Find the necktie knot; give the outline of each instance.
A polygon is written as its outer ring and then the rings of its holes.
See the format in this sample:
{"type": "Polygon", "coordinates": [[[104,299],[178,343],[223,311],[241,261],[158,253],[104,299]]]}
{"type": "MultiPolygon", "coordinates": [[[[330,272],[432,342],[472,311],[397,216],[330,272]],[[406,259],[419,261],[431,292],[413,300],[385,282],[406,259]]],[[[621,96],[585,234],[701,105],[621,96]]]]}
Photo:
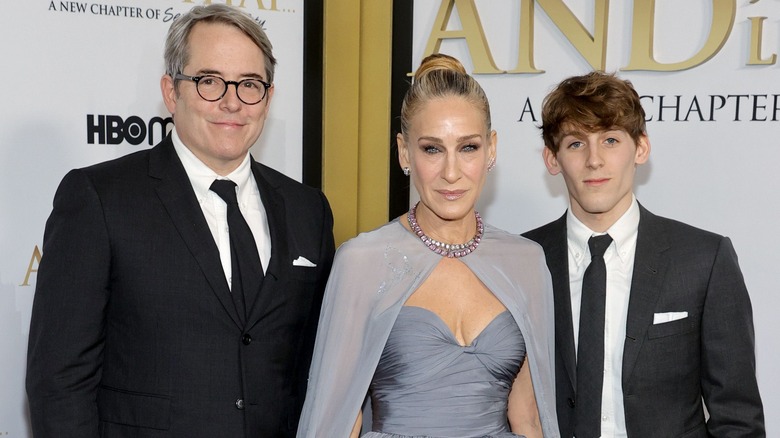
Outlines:
{"type": "Polygon", "coordinates": [[[237,197],[235,187],[238,185],[234,182],[229,180],[223,179],[216,179],[210,187],[210,190],[214,192],[228,204],[237,204],[237,197]]]}
{"type": "Polygon", "coordinates": [[[588,240],[588,244],[592,258],[603,257],[606,250],[609,246],[613,240],[609,234],[603,234],[605,235],[593,236],[588,240]]]}

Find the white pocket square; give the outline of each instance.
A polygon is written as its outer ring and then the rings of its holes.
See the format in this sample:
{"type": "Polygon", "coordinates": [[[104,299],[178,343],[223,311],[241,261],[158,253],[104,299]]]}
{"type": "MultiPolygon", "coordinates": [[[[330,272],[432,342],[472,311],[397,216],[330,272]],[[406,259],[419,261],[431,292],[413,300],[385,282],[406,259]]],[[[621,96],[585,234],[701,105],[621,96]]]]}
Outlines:
{"type": "Polygon", "coordinates": [[[313,263],[304,257],[300,256],[292,262],[293,266],[312,267],[316,267],[316,264],[313,263]]]}
{"type": "Polygon", "coordinates": [[[689,316],[687,310],[682,312],[677,312],[655,313],[654,316],[653,323],[654,325],[659,324],[666,323],[686,318],[689,316]]]}

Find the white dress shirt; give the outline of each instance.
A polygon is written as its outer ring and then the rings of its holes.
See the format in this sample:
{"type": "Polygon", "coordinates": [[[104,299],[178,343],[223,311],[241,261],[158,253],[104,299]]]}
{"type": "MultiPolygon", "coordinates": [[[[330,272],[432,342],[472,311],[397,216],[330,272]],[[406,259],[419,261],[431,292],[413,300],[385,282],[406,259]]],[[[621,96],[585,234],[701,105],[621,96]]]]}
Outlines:
{"type": "MultiPolygon", "coordinates": [[[[626,324],[640,214],[638,204],[634,197],[628,210],[606,232],[614,239],[604,254],[607,271],[605,322],[605,334],[604,376],[602,396],[601,436],[610,438],[627,437],[623,403],[622,380],[622,363],[626,331],[626,324]]],[[[583,276],[591,260],[588,241],[591,236],[602,234],[594,232],[577,219],[569,208],[567,219],[568,258],[572,316],[574,334],[575,352],[578,345],[579,324],[583,276]]]]}
{"type": "Polygon", "coordinates": [[[229,179],[237,184],[237,196],[239,207],[253,235],[264,271],[267,269],[271,253],[271,242],[266,213],[262,203],[256,181],[252,174],[249,153],[233,172],[223,177],[217,174],[196,157],[181,141],[174,127],[172,134],[172,142],[187,174],[216,244],[219,250],[221,262],[228,284],[231,285],[232,273],[229,233],[227,221],[227,207],[225,201],[209,188],[215,179],[229,179]]]}

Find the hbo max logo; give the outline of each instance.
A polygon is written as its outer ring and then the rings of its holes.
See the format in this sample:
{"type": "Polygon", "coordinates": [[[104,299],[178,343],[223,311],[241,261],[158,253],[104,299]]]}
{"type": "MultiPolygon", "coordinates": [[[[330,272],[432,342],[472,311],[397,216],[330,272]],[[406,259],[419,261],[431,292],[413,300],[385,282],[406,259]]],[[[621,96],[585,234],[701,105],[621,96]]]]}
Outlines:
{"type": "Polygon", "coordinates": [[[173,124],[172,118],[153,117],[147,122],[138,116],[130,116],[125,119],[117,115],[101,115],[87,114],[87,144],[105,144],[116,145],[126,142],[132,145],[139,145],[145,141],[151,146],[168,134],[168,126],[173,124]]]}

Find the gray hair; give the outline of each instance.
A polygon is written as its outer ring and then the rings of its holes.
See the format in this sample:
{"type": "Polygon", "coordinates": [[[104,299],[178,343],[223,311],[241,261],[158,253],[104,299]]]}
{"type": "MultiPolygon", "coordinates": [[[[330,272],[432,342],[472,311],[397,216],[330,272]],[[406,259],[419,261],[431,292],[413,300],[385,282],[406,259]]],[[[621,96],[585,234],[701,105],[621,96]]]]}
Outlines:
{"type": "Polygon", "coordinates": [[[273,83],[276,60],[272,53],[272,45],[261,25],[248,15],[231,6],[223,4],[212,4],[208,6],[195,6],[188,12],[175,19],[168,30],[164,52],[164,57],[166,68],[166,74],[174,77],[176,73],[181,73],[185,65],[189,62],[190,52],[188,36],[197,22],[218,23],[232,26],[240,30],[248,36],[262,51],[265,59],[265,67],[266,79],[269,83],[273,83]]]}

